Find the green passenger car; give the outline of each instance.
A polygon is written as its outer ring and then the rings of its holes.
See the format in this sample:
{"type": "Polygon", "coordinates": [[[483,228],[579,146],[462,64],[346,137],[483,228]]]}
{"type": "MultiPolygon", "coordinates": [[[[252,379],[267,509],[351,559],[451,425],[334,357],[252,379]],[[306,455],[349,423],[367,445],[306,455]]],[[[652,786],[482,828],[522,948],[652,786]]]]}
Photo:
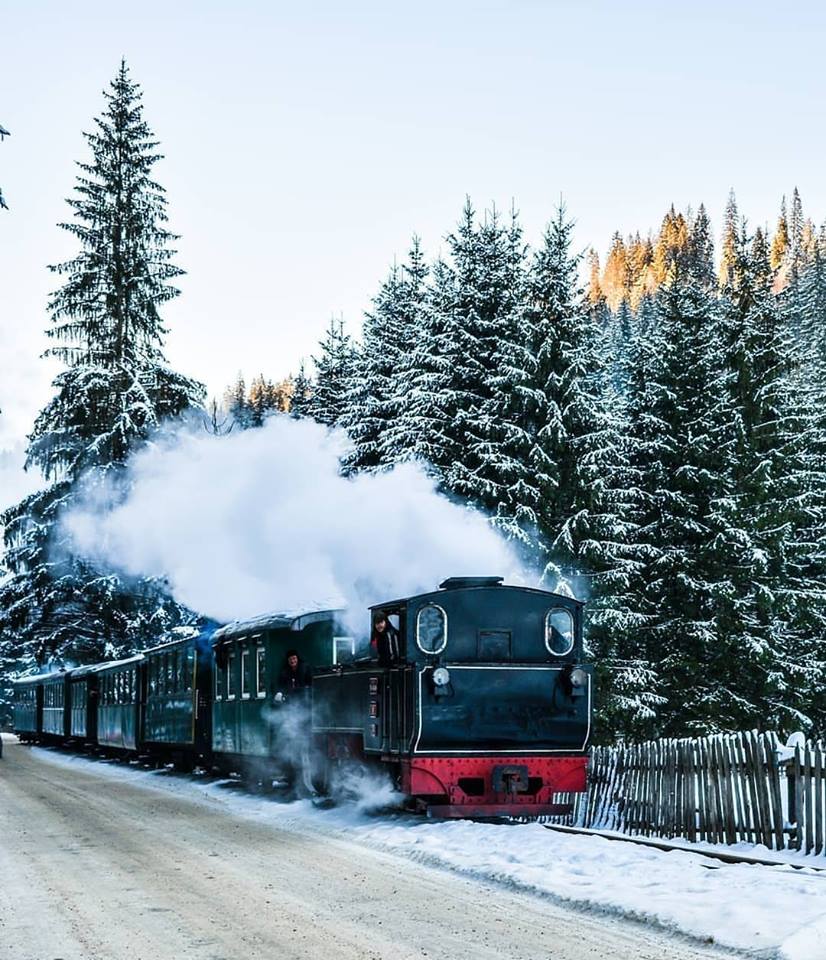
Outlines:
{"type": "Polygon", "coordinates": [[[182,765],[194,763],[205,757],[210,746],[209,717],[211,686],[211,651],[200,647],[197,638],[187,638],[144,651],[145,702],[143,740],[145,749],[151,753],[173,753],[177,762],[182,765]]]}
{"type": "Polygon", "coordinates": [[[42,676],[33,676],[13,681],[13,729],[16,735],[24,742],[33,739],[40,734],[42,727],[43,699],[43,689],[42,676]]]}
{"type": "Polygon", "coordinates": [[[144,657],[140,655],[121,661],[107,663],[95,668],[98,681],[97,732],[97,742],[101,746],[124,750],[136,750],[140,736],[140,720],[142,704],[140,677],[140,667],[144,657]]]}
{"type": "Polygon", "coordinates": [[[94,744],[97,739],[98,667],[81,667],[71,671],[69,682],[70,735],[72,739],[94,744]]]}
{"type": "Polygon", "coordinates": [[[281,769],[285,758],[291,759],[296,753],[296,741],[309,740],[311,725],[309,696],[302,702],[295,697],[289,702],[276,702],[279,676],[285,667],[287,652],[294,648],[308,668],[327,665],[335,661],[335,624],[338,610],[314,610],[270,615],[247,621],[236,621],[216,631],[212,639],[215,658],[212,716],[212,748],[215,761],[226,769],[240,770],[251,778],[264,777],[281,769]]]}
{"type": "Polygon", "coordinates": [[[55,739],[69,738],[69,675],[65,670],[42,676],[43,693],[42,734],[47,737],[55,739]]]}

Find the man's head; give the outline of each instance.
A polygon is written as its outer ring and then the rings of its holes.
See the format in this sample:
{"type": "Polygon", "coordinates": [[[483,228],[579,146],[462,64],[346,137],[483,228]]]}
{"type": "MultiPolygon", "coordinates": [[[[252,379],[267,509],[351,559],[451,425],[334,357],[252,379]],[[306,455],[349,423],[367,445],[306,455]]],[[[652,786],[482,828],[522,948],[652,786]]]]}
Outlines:
{"type": "Polygon", "coordinates": [[[299,659],[298,654],[296,650],[289,650],[286,655],[286,660],[288,667],[292,670],[296,670],[298,665],[299,659]]]}
{"type": "Polygon", "coordinates": [[[384,611],[374,611],[373,620],[373,625],[374,631],[381,633],[387,629],[388,623],[388,619],[384,611]]]}

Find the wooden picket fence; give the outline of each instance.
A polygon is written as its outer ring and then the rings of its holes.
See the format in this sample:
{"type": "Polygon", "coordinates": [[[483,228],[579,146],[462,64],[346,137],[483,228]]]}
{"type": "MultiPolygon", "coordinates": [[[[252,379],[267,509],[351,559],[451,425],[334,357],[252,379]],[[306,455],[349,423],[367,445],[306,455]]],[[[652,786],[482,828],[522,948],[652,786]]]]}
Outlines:
{"type": "Polygon", "coordinates": [[[591,751],[588,793],[566,797],[573,803],[572,813],[561,822],[637,835],[729,844],[747,842],[778,850],[799,850],[807,854],[826,855],[826,746],[820,742],[805,742],[799,737],[793,746],[782,746],[776,734],[754,732],[694,739],[660,740],[632,745],[595,748],[591,751]]]}

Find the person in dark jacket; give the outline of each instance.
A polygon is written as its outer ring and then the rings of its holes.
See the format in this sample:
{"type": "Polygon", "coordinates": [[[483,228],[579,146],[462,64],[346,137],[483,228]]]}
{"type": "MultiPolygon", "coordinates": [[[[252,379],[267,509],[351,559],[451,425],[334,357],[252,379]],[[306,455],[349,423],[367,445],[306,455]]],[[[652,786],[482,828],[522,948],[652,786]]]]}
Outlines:
{"type": "Polygon", "coordinates": [[[373,615],[373,625],[370,644],[371,655],[379,660],[381,666],[388,666],[398,660],[400,652],[398,631],[394,628],[387,615],[383,610],[376,610],[373,615]]]}
{"type": "Polygon", "coordinates": [[[291,649],[286,654],[284,666],[279,675],[278,682],[278,691],[275,696],[276,702],[281,702],[291,696],[305,697],[312,682],[312,675],[310,667],[303,662],[296,649],[291,649]]]}

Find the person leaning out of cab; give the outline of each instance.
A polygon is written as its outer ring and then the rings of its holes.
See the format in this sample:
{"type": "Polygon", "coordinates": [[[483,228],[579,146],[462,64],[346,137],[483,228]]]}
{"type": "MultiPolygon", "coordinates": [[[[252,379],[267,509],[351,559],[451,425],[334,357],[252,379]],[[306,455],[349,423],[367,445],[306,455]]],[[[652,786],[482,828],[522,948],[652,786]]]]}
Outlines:
{"type": "Polygon", "coordinates": [[[381,609],[373,612],[370,651],[372,657],[378,659],[381,666],[387,666],[399,660],[400,651],[399,636],[398,632],[389,619],[387,614],[381,609]]]}

